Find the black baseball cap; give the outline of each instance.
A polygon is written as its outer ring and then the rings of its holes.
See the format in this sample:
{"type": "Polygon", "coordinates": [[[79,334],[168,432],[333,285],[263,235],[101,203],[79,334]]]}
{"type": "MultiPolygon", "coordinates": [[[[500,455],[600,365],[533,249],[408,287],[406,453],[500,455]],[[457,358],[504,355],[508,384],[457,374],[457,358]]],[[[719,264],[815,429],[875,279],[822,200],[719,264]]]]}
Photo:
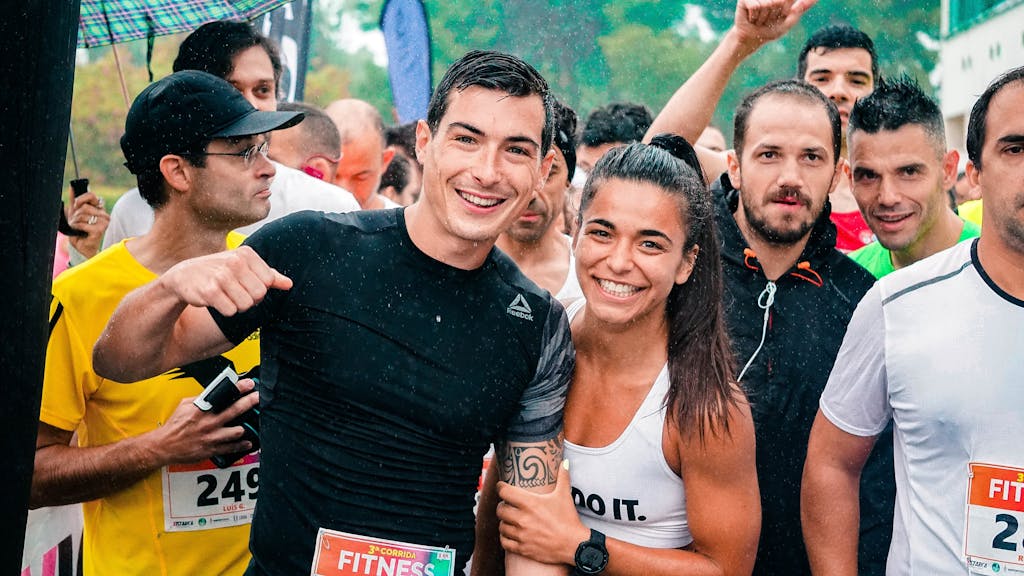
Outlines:
{"type": "Polygon", "coordinates": [[[211,139],[250,136],[290,127],[300,122],[305,115],[300,112],[270,112],[258,111],[227,81],[208,73],[195,70],[178,71],[147,86],[135,99],[127,115],[124,134],[119,141],[126,160],[125,165],[135,175],[156,169],[162,156],[198,151],[200,145],[211,139]]]}

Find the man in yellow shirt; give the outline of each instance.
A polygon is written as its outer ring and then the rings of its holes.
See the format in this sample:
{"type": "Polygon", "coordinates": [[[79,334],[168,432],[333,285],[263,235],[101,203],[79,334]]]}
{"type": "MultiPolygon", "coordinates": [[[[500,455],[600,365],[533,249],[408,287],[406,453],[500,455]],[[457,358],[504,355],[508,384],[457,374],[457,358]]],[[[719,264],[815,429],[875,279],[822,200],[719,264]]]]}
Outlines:
{"type": "MultiPolygon", "coordinates": [[[[155,210],[155,223],[148,234],[123,241],[62,276],[53,286],[45,376],[31,498],[32,507],[84,502],[84,574],[240,574],[248,564],[248,534],[259,485],[259,454],[249,454],[221,470],[207,460],[212,456],[245,453],[254,447],[230,421],[257,404],[257,394],[246,395],[219,414],[202,411],[190,401],[206,387],[223,378],[233,380],[259,366],[258,332],[225,354],[167,371],[159,376],[128,384],[101,378],[92,369],[92,347],[122,297],[185,259],[220,251],[241,241],[232,229],[264,219],[269,210],[269,186],[276,170],[266,156],[268,132],[296,124],[303,116],[293,112],[259,112],[225,80],[204,72],[184,70],[150,85],[136,98],[127,118],[121,145],[130,171],[137,175],[140,193],[155,210]]],[[[249,392],[254,384],[245,378],[237,382],[240,392],[249,392]]]]}

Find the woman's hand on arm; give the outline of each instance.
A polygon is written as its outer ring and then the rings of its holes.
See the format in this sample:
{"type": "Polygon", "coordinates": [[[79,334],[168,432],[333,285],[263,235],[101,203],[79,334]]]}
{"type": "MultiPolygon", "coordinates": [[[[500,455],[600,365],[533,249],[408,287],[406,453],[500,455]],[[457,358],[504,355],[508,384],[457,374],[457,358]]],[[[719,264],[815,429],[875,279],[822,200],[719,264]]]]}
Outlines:
{"type": "Polygon", "coordinates": [[[576,548],[579,543],[589,538],[590,532],[580,520],[572,498],[568,460],[563,460],[558,472],[557,482],[553,491],[546,494],[531,492],[502,482],[498,483],[498,494],[501,500],[496,512],[501,523],[499,529],[501,544],[505,550],[547,564],[573,565],[576,548]]]}

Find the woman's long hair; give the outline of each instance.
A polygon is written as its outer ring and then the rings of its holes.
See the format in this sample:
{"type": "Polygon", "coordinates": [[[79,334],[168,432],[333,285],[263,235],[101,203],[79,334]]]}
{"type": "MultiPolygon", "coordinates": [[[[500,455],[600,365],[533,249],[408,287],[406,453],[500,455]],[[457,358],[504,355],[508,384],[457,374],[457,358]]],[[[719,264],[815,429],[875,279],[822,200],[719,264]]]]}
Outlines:
{"type": "Polygon", "coordinates": [[[583,214],[592,202],[602,183],[613,178],[654,184],[677,199],[686,236],[683,252],[699,247],[693,271],[685,283],[675,285],[667,297],[669,391],[666,400],[681,433],[688,435],[696,432],[703,443],[707,431],[729,433],[728,412],[742,398],[735,384],[735,368],[732,350],[725,324],[722,300],[724,286],[719,244],[710,194],[703,177],[703,172],[694,150],[686,140],[678,136],[663,134],[654,138],[650,144],[635,143],[608,151],[596,165],[583,190],[578,218],[581,225],[583,214]]]}

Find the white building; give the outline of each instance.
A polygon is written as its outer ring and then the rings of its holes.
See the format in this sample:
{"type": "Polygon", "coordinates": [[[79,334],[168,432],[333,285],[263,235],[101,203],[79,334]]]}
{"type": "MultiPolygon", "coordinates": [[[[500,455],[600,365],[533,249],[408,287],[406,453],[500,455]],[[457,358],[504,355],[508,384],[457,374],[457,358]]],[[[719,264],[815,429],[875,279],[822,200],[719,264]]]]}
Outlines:
{"type": "Polygon", "coordinates": [[[966,130],[971,110],[978,96],[993,79],[1009,69],[1024,65],[1024,0],[941,0],[941,26],[942,42],[940,52],[941,84],[939,96],[946,124],[947,142],[965,157],[966,130]]]}

